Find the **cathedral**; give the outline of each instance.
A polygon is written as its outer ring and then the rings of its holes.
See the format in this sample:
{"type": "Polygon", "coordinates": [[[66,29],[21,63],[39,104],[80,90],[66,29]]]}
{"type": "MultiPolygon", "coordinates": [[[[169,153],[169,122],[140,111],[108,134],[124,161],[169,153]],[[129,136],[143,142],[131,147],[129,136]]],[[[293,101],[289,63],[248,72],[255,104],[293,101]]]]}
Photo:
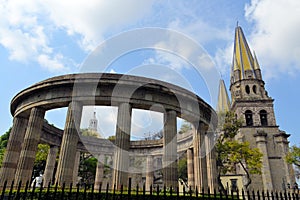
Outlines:
{"type": "MultiPolygon", "coordinates": [[[[218,106],[217,111],[230,111],[234,112],[237,118],[243,119],[244,123],[240,129],[236,139],[240,141],[249,141],[251,148],[258,148],[263,155],[262,162],[261,175],[251,175],[252,182],[249,189],[260,190],[284,190],[295,183],[295,179],[292,165],[285,162],[285,157],[289,149],[288,135],[277,126],[273,105],[274,99],[271,98],[265,88],[265,83],[262,76],[261,69],[255,54],[251,52],[241,27],[237,26],[235,30],[234,46],[229,89],[232,98],[230,102],[225,85],[223,80],[220,81],[218,106]]],[[[241,179],[245,179],[245,172],[237,165],[236,175],[240,175],[241,179]]],[[[242,180],[244,183],[246,180],[242,180]]]]}

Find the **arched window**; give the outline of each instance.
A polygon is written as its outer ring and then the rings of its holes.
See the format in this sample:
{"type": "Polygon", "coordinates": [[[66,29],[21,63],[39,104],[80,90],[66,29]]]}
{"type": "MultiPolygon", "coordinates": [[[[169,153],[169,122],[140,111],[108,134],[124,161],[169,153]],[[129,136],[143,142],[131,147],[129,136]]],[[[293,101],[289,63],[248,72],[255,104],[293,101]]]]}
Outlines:
{"type": "Polygon", "coordinates": [[[251,93],[250,92],[250,88],[249,85],[246,85],[245,89],[247,94],[251,93]]]}
{"type": "Polygon", "coordinates": [[[248,110],[245,112],[246,126],[253,126],[253,124],[252,111],[248,110]]]}
{"type": "Polygon", "coordinates": [[[253,89],[252,87],[254,93],[256,94],[257,90],[256,85],[253,85],[253,89]]]}
{"type": "Polygon", "coordinates": [[[261,110],[260,113],[260,117],[261,125],[263,126],[267,126],[268,124],[267,118],[267,114],[266,110],[261,110]]]}

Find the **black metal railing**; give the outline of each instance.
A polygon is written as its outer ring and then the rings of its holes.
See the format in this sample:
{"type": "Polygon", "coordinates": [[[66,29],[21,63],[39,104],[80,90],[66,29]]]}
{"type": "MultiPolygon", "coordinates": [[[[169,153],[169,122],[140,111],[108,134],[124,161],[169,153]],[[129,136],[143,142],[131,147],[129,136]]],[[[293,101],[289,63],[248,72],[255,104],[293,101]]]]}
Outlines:
{"type": "Polygon", "coordinates": [[[131,183],[131,179],[129,179],[128,188],[121,186],[118,190],[115,186],[111,187],[108,183],[105,187],[101,184],[95,191],[94,185],[85,184],[81,185],[77,184],[76,186],[63,184],[62,186],[58,186],[58,184],[52,185],[49,183],[45,188],[41,182],[40,187],[36,187],[36,183],[33,183],[31,188],[28,181],[24,186],[20,181],[17,185],[12,182],[9,186],[6,181],[3,187],[0,191],[1,193],[0,200],[9,199],[7,200],[20,199],[36,199],[40,200],[45,199],[86,200],[140,200],[150,200],[154,199],[159,200],[176,200],[191,199],[189,200],[198,199],[229,199],[258,200],[299,200],[298,191],[294,190],[284,191],[279,192],[275,191],[229,191],[221,192],[215,189],[211,190],[208,188],[202,188],[201,191],[188,189],[183,188],[182,192],[179,192],[179,187],[175,188],[159,187],[159,185],[154,186],[150,186],[150,190],[146,191],[145,185],[141,188],[137,185],[136,187],[132,187],[131,183]]]}

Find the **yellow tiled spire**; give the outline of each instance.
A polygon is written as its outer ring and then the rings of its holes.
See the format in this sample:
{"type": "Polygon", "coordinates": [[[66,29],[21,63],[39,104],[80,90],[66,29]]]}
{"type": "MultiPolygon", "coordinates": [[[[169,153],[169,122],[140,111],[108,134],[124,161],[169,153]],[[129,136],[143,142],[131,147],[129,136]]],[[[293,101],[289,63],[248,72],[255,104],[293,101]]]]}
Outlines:
{"type": "Polygon", "coordinates": [[[226,112],[230,110],[230,102],[229,98],[224,81],[224,80],[221,79],[219,83],[219,88],[218,101],[217,108],[217,112],[226,112]]]}
{"type": "Polygon", "coordinates": [[[237,26],[235,30],[234,50],[232,68],[232,77],[233,75],[235,70],[240,70],[240,78],[242,79],[246,78],[245,73],[245,71],[254,71],[254,59],[251,52],[246,40],[243,32],[241,27],[239,26],[237,26]]]}

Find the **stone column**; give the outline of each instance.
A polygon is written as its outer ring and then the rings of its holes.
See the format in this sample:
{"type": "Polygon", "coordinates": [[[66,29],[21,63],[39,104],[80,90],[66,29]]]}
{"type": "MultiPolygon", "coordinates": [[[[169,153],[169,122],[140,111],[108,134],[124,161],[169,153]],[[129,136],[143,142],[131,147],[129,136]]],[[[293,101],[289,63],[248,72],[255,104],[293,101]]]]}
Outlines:
{"type": "Polygon", "coordinates": [[[194,167],[195,181],[195,185],[198,189],[199,191],[203,189],[201,188],[207,189],[208,185],[207,174],[207,167],[206,154],[205,139],[205,135],[207,130],[207,126],[203,123],[202,122],[198,122],[197,124],[196,122],[196,128],[194,132],[193,144],[194,148],[194,167]]]}
{"type": "Polygon", "coordinates": [[[187,151],[187,168],[188,182],[188,186],[192,188],[193,189],[195,188],[194,179],[194,162],[193,158],[194,160],[193,149],[191,148],[190,147],[187,151]]]}
{"type": "Polygon", "coordinates": [[[7,180],[8,185],[10,185],[14,179],[17,166],[19,157],[20,157],[21,148],[25,134],[25,132],[28,121],[27,119],[20,117],[14,117],[13,124],[10,134],[6,150],[3,161],[2,166],[0,173],[0,188],[2,188],[5,181],[7,180]]]}
{"type": "Polygon", "coordinates": [[[115,147],[113,166],[114,164],[113,171],[113,185],[116,185],[116,189],[120,189],[121,185],[125,186],[126,187],[128,183],[128,179],[129,159],[130,137],[131,125],[131,119],[132,109],[130,104],[128,103],[121,103],[118,108],[117,124],[116,131],[116,138],[115,142],[116,148],[115,147]]]}
{"type": "Polygon", "coordinates": [[[280,154],[281,152],[281,157],[285,173],[285,178],[286,180],[285,187],[287,187],[288,182],[292,187],[296,181],[292,164],[288,164],[285,160],[285,158],[289,151],[289,143],[287,138],[291,135],[284,133],[286,132],[282,131],[278,134],[274,135],[276,137],[276,141],[281,149],[280,154]]]}
{"type": "Polygon", "coordinates": [[[31,180],[32,172],[34,164],[37,148],[39,142],[42,128],[44,121],[45,110],[41,108],[35,107],[31,109],[31,110],[27,128],[26,130],[24,139],[21,152],[20,155],[18,164],[15,176],[15,183],[20,183],[18,182],[22,181],[22,185],[23,187],[26,183],[26,182],[31,180]]]}
{"type": "Polygon", "coordinates": [[[80,153],[82,152],[78,151],[76,153],[74,166],[73,173],[73,184],[74,186],[77,185],[78,181],[78,174],[80,162],[80,153]]]}
{"type": "Polygon", "coordinates": [[[163,145],[163,177],[164,185],[168,188],[172,186],[174,188],[172,189],[177,189],[178,184],[177,157],[177,122],[176,118],[177,116],[175,111],[169,110],[164,115],[164,122],[163,145]]]}
{"type": "Polygon", "coordinates": [[[208,186],[210,187],[211,191],[215,188],[217,188],[217,167],[215,151],[215,140],[214,132],[207,132],[205,139],[206,144],[207,160],[207,164],[208,182],[208,186]]]}
{"type": "Polygon", "coordinates": [[[154,173],[153,160],[154,160],[152,155],[148,155],[147,157],[146,170],[146,181],[145,188],[146,186],[146,191],[150,191],[150,186],[152,185],[153,187],[154,173]]]}
{"type": "Polygon", "coordinates": [[[267,145],[267,133],[266,133],[262,131],[257,131],[257,133],[253,136],[256,138],[256,142],[257,146],[263,155],[262,162],[263,160],[262,167],[262,172],[263,190],[267,190],[272,191],[273,189],[273,183],[271,175],[271,173],[268,156],[267,145]]]}
{"type": "Polygon", "coordinates": [[[44,187],[47,187],[49,182],[52,184],[53,182],[53,175],[55,167],[57,153],[58,151],[58,147],[56,146],[50,146],[50,148],[48,154],[46,163],[45,170],[43,177],[43,183],[44,187]]]}
{"type": "Polygon", "coordinates": [[[98,158],[96,172],[95,178],[95,182],[94,186],[95,190],[99,190],[99,188],[101,184],[102,183],[103,183],[104,167],[104,159],[102,159],[103,155],[100,155],[98,158]]]}
{"type": "Polygon", "coordinates": [[[73,180],[73,174],[75,163],[76,154],[77,150],[77,146],[79,138],[79,129],[82,111],[82,105],[78,102],[70,102],[68,109],[64,131],[62,139],[62,143],[61,146],[59,159],[56,176],[56,181],[59,185],[63,186],[61,185],[65,182],[66,186],[68,187],[73,180]]]}

